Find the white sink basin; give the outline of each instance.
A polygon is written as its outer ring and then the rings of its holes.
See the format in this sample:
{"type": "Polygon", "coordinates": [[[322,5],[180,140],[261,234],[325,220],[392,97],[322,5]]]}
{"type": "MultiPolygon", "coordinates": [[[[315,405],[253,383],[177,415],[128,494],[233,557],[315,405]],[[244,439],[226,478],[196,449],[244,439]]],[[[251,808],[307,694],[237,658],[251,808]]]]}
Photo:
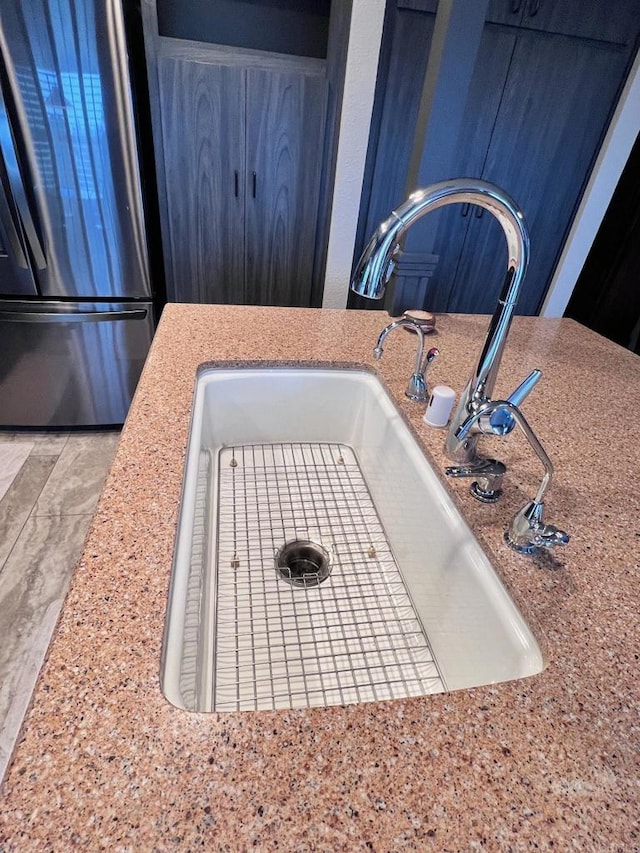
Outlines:
{"type": "Polygon", "coordinates": [[[376,376],[360,369],[275,368],[204,369],[197,378],[167,619],[162,670],[162,690],[173,704],[189,710],[226,710],[332,704],[453,690],[528,676],[541,671],[545,664],[536,640],[376,376]],[[286,541],[313,540],[331,564],[327,581],[285,579],[275,566],[275,556],[286,541]],[[229,671],[232,683],[222,682],[229,671]]]}

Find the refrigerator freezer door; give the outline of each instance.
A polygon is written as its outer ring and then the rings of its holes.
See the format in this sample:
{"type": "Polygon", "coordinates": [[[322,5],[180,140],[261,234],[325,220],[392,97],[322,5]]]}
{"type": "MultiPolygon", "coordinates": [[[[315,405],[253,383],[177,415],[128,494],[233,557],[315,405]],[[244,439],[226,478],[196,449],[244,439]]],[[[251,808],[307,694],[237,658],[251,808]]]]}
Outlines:
{"type": "MultiPolygon", "coordinates": [[[[3,0],[0,27],[0,50],[7,86],[5,95],[25,197],[16,198],[33,262],[39,291],[42,296],[101,299],[148,297],[150,288],[139,174],[121,5],[119,0],[3,0]]],[[[1,139],[5,160],[11,139],[1,139]]]]}
{"type": "Polygon", "coordinates": [[[119,303],[65,303],[50,301],[0,302],[0,340],[3,344],[0,362],[0,425],[7,427],[73,427],[120,424],[124,421],[152,339],[154,326],[151,302],[119,303]]]}

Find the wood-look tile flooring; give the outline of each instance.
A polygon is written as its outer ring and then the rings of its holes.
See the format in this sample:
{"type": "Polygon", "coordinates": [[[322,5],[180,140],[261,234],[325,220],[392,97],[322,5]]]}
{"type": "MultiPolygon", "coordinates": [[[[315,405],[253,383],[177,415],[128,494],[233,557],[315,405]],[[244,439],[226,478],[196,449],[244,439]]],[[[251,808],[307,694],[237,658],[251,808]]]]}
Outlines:
{"type": "Polygon", "coordinates": [[[119,431],[71,433],[0,432],[0,443],[15,442],[34,444],[31,451],[0,502],[0,781],[6,769],[76,564],[81,554],[88,528],[119,439],[119,431]]]}

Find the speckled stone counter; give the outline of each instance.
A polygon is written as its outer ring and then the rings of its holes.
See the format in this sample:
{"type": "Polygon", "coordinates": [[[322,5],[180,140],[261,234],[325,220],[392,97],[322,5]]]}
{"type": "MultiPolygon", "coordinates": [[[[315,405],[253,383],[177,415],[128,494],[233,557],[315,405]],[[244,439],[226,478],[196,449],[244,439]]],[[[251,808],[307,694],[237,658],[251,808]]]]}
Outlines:
{"type": "MultiPolygon", "coordinates": [[[[389,338],[381,362],[371,360],[375,337],[388,318],[382,313],[171,305],[166,308],[1,794],[0,850],[313,850],[640,850],[640,752],[639,625],[640,553],[639,442],[640,359],[570,321],[517,318],[510,334],[495,395],[508,393],[535,366],[545,373],[523,408],[556,465],[556,477],[546,504],[548,519],[571,531],[571,544],[542,558],[518,557],[502,541],[503,530],[516,509],[535,492],[542,470],[519,434],[495,442],[492,452],[509,465],[502,502],[484,507],[470,498],[467,480],[446,484],[536,634],[549,662],[543,674],[524,680],[418,699],[298,711],[195,715],[175,709],[163,698],[159,686],[159,660],[194,377],[199,363],[223,359],[297,359],[375,364],[438,470],[443,469],[443,431],[428,429],[421,420],[423,407],[405,401],[402,395],[414,356],[414,336],[399,332],[389,338]]],[[[429,380],[462,388],[478,355],[488,317],[440,316],[433,342],[442,350],[429,380]]]]}

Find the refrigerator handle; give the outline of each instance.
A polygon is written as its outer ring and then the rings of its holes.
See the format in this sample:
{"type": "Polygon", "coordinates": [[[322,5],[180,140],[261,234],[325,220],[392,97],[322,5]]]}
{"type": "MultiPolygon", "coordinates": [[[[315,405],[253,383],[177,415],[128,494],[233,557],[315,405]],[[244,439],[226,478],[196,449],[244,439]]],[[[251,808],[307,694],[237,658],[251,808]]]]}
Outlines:
{"type": "MultiPolygon", "coordinates": [[[[27,195],[22,178],[14,146],[11,141],[13,138],[3,94],[0,88],[0,147],[4,160],[9,182],[15,203],[20,216],[25,235],[33,255],[34,262],[39,270],[47,267],[47,262],[30,209],[27,195]]],[[[4,58],[1,53],[2,44],[0,41],[0,58],[5,68],[4,58]]]]}
{"type": "Polygon", "coordinates": [[[0,305],[1,322],[26,323],[57,323],[80,322],[110,322],[122,320],[141,320],[147,317],[147,309],[137,308],[109,311],[110,310],[96,311],[72,310],[50,311],[27,310],[21,311],[9,310],[2,312],[2,306],[0,305]]]}

